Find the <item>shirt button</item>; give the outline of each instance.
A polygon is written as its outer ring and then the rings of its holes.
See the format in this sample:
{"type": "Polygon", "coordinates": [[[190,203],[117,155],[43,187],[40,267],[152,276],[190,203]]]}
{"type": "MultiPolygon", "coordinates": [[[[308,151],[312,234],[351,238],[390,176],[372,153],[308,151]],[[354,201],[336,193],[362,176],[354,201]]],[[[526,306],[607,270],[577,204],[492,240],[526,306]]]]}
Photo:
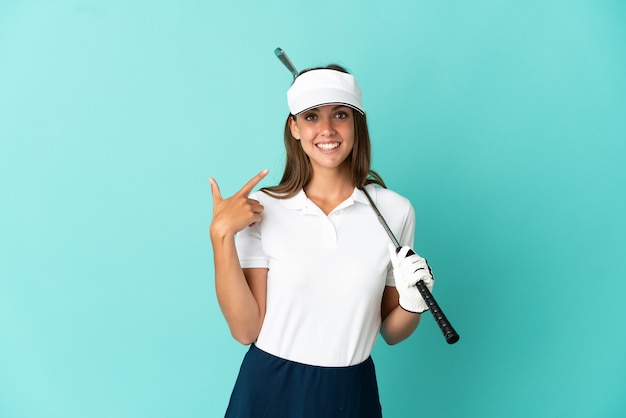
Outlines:
{"type": "Polygon", "coordinates": [[[341,210],[337,211],[334,213],[336,217],[337,216],[341,215],[341,210]]]}

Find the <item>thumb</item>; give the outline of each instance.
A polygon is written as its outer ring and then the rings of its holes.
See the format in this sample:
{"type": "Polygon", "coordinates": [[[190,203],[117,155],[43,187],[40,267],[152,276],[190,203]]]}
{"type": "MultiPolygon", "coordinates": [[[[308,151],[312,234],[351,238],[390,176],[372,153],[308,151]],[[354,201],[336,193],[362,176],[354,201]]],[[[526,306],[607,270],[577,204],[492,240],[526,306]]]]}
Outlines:
{"type": "Polygon", "coordinates": [[[209,178],[209,183],[210,181],[211,187],[212,197],[214,202],[223,200],[219,187],[215,179],[211,178],[209,178]]]}

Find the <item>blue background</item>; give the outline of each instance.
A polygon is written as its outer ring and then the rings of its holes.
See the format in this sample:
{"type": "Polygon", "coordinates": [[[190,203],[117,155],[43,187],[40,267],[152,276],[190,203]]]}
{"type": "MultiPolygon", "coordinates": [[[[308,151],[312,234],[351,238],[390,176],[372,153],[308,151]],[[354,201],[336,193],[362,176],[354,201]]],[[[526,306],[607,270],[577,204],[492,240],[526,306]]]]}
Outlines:
{"type": "Polygon", "coordinates": [[[216,177],[225,196],[233,193],[263,167],[271,170],[263,185],[276,184],[283,169],[282,125],[287,114],[285,92],[292,79],[272,53],[277,45],[285,49],[298,68],[337,62],[349,68],[361,83],[373,141],[374,165],[391,188],[411,199],[417,212],[416,250],[429,259],[437,279],[436,296],[461,337],[458,344],[447,346],[431,317],[425,316],[418,332],[400,346],[388,347],[380,340],[374,349],[383,407],[387,417],[626,417],[626,330],[624,319],[626,232],[626,3],[617,0],[561,1],[291,1],[4,1],[0,1],[0,416],[4,418],[222,417],[245,348],[231,338],[215,300],[209,229],[212,207],[207,177],[216,177]]]}

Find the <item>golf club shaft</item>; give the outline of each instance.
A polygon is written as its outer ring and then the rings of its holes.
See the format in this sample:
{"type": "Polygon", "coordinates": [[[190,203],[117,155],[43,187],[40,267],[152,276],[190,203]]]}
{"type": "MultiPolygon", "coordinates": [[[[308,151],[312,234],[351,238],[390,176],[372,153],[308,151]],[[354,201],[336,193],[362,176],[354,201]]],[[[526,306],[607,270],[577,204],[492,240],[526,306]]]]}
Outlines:
{"type": "Polygon", "coordinates": [[[275,54],[278,58],[283,64],[292,74],[294,78],[294,81],[297,76],[298,76],[298,72],[295,67],[286,54],[281,48],[276,48],[274,52],[275,52],[275,54]]]}

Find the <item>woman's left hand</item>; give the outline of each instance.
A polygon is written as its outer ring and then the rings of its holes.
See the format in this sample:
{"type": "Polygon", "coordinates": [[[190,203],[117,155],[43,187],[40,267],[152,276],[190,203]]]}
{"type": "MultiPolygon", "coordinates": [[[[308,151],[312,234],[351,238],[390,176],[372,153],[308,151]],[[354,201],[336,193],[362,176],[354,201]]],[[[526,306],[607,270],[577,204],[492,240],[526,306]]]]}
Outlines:
{"type": "Polygon", "coordinates": [[[407,246],[402,247],[400,251],[396,254],[396,247],[389,243],[389,251],[396,283],[396,288],[399,294],[399,302],[401,307],[408,311],[416,313],[421,313],[428,310],[428,306],[415,285],[418,281],[422,280],[428,289],[432,290],[434,283],[434,279],[430,267],[424,258],[415,253],[407,256],[407,253],[412,249],[407,246]]]}

